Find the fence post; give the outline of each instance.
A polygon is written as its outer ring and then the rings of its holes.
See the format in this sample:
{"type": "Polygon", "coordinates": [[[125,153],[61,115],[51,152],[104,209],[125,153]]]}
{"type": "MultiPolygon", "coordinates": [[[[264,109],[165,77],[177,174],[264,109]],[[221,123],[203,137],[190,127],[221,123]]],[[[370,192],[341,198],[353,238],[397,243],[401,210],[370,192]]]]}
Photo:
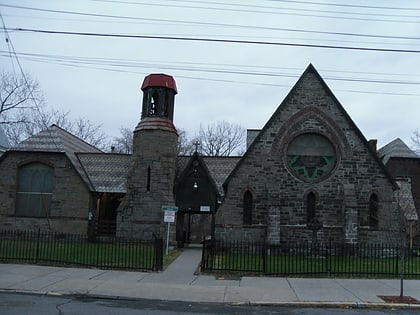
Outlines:
{"type": "Polygon", "coordinates": [[[266,275],[267,273],[267,243],[268,242],[264,241],[262,247],[263,247],[262,249],[263,255],[262,259],[263,267],[263,274],[266,275]]]}
{"type": "Polygon", "coordinates": [[[326,263],[327,269],[327,275],[329,279],[331,276],[331,257],[332,254],[331,253],[333,249],[332,248],[332,241],[333,240],[329,239],[328,248],[326,250],[326,259],[327,265],[326,263]]]}
{"type": "Polygon", "coordinates": [[[40,243],[40,228],[38,228],[37,235],[36,251],[35,260],[35,264],[37,264],[39,259],[40,243]]]}
{"type": "Polygon", "coordinates": [[[155,265],[154,267],[155,271],[159,271],[163,270],[163,239],[155,237],[154,235],[154,239],[155,257],[155,265]]]}
{"type": "MultiPolygon", "coordinates": [[[[205,271],[206,269],[206,264],[205,259],[208,254],[206,252],[207,247],[207,243],[205,239],[203,239],[202,254],[200,266],[201,271],[205,271]]],[[[210,240],[213,241],[213,240],[214,239],[210,240]]]]}

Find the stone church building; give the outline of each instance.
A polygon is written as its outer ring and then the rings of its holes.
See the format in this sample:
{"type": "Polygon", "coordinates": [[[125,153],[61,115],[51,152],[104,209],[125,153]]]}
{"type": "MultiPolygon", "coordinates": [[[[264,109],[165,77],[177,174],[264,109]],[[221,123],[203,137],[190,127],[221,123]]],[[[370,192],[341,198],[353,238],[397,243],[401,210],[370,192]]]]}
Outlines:
{"type": "MultiPolygon", "coordinates": [[[[365,242],[384,243],[389,242],[390,230],[395,229],[397,211],[401,201],[394,193],[400,189],[396,175],[389,172],[377,151],[375,141],[368,142],[313,66],[310,64],[261,130],[249,130],[247,149],[242,157],[216,157],[202,156],[196,152],[191,156],[177,156],[178,135],[173,120],[177,90],[175,80],[169,75],[153,74],[146,77],[142,85],[143,97],[141,117],[134,131],[132,155],[105,153],[54,125],[8,150],[0,159],[0,220],[2,228],[29,229],[37,228],[76,233],[93,233],[125,237],[148,238],[165,235],[168,224],[164,220],[163,206],[178,209],[171,239],[179,244],[190,241],[200,241],[205,237],[233,240],[264,240],[272,244],[318,240],[351,243],[365,242]]],[[[414,200],[410,188],[404,198],[410,201],[402,210],[416,230],[419,198],[414,200]]]]}

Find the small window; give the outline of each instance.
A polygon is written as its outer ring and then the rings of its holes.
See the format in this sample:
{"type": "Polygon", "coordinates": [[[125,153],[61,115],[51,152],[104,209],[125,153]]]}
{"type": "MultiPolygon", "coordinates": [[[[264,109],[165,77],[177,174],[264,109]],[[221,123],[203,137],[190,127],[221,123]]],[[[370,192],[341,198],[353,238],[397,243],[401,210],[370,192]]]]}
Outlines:
{"type": "Polygon", "coordinates": [[[251,225],[252,223],[252,213],[253,203],[253,199],[252,195],[250,191],[246,191],[244,195],[243,204],[243,224],[246,225],[251,225]]]}
{"type": "Polygon", "coordinates": [[[316,197],[314,193],[312,192],[310,192],[307,196],[307,221],[308,223],[313,221],[315,219],[316,211],[316,197]]]}
{"type": "Polygon", "coordinates": [[[372,194],[370,197],[369,204],[369,226],[372,228],[377,228],[379,224],[379,220],[378,216],[379,212],[379,199],[377,195],[376,194],[372,194]]]}
{"type": "Polygon", "coordinates": [[[151,170],[150,166],[148,166],[147,171],[147,177],[146,190],[149,191],[150,191],[151,179],[151,170]]]}
{"type": "Polygon", "coordinates": [[[17,216],[38,217],[47,217],[50,215],[53,183],[53,168],[41,163],[31,163],[20,168],[18,172],[18,182],[16,198],[16,207],[15,211],[17,216]]]}

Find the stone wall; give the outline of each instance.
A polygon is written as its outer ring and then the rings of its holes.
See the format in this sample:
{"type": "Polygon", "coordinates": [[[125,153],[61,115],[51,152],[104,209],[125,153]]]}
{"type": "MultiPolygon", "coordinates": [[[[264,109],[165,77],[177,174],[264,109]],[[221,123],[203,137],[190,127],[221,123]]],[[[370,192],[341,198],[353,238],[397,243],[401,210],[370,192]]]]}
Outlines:
{"type": "Polygon", "coordinates": [[[35,230],[39,229],[68,233],[87,234],[88,215],[91,205],[90,193],[86,185],[65,155],[60,153],[7,152],[2,158],[0,165],[0,173],[2,175],[0,179],[0,215],[1,227],[7,229],[35,230]],[[40,162],[48,164],[54,168],[54,180],[51,205],[51,209],[49,218],[20,217],[15,215],[15,206],[17,183],[18,166],[30,162],[40,162]]]}
{"type": "Polygon", "coordinates": [[[177,136],[176,132],[168,131],[157,129],[148,129],[134,132],[134,142],[132,163],[127,180],[127,192],[122,202],[117,211],[117,235],[127,237],[132,237],[146,239],[150,239],[153,235],[160,236],[165,236],[166,225],[163,221],[163,213],[161,209],[162,205],[175,205],[173,193],[174,187],[177,150],[177,136]]]}
{"type": "Polygon", "coordinates": [[[316,211],[318,220],[323,224],[317,235],[319,240],[332,240],[342,242],[358,242],[360,237],[369,241],[369,228],[361,236],[357,229],[368,224],[369,212],[369,199],[372,192],[378,194],[380,202],[380,222],[384,219],[391,206],[393,195],[393,184],[364,138],[338,102],[314,72],[308,71],[302,77],[270,119],[257,138],[257,142],[249,148],[235,173],[231,174],[227,186],[227,190],[223,205],[219,208],[216,218],[216,236],[229,239],[235,238],[246,239],[250,227],[242,226],[243,195],[246,190],[252,191],[254,200],[253,217],[253,226],[266,226],[266,233],[259,233],[255,236],[277,243],[279,233],[276,229],[280,228],[280,242],[312,241],[313,232],[307,227],[306,200],[310,191],[316,195],[316,211]],[[295,136],[306,132],[318,133],[329,139],[334,146],[337,156],[337,164],[331,175],[320,181],[306,181],[295,177],[287,166],[286,152],[288,144],[295,136]],[[279,214],[269,210],[274,206],[279,208],[279,214]],[[232,233],[228,233],[225,227],[230,225],[232,233]]]}

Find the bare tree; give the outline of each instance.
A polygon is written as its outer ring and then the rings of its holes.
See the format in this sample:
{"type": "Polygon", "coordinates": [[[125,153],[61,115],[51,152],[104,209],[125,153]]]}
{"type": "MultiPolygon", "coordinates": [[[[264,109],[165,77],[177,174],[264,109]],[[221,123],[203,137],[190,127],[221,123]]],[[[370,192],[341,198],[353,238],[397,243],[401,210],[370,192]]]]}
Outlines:
{"type": "Polygon", "coordinates": [[[74,121],[69,118],[69,112],[46,109],[45,101],[37,82],[27,75],[20,77],[6,73],[2,73],[0,85],[0,100],[1,104],[0,111],[0,122],[9,141],[12,146],[42,130],[47,128],[53,124],[55,124],[87,142],[103,150],[107,143],[107,137],[101,130],[102,125],[96,125],[88,120],[81,118],[74,121]]]}
{"type": "MultiPolygon", "coordinates": [[[[120,131],[120,136],[114,138],[111,144],[113,151],[117,153],[132,154],[133,150],[133,131],[129,128],[125,127],[121,127],[119,131],[120,131]]],[[[187,138],[187,134],[185,130],[177,128],[178,136],[178,155],[190,155],[194,152],[194,148],[192,144],[192,141],[187,138]]]]}
{"type": "Polygon", "coordinates": [[[197,139],[200,143],[201,147],[201,153],[210,156],[228,156],[235,153],[238,154],[242,153],[245,142],[245,129],[239,125],[229,123],[225,121],[220,121],[213,124],[209,124],[206,128],[201,125],[197,139]]]}
{"type": "MultiPolygon", "coordinates": [[[[20,76],[5,72],[1,72],[0,77],[0,123],[5,130],[6,136],[8,131],[12,126],[28,122],[29,118],[38,111],[40,107],[44,105],[44,98],[39,87],[39,84],[28,75],[20,76]]],[[[10,140],[13,145],[13,139],[10,139],[10,140]]]]}
{"type": "Polygon", "coordinates": [[[396,182],[400,188],[394,193],[396,204],[395,209],[389,213],[389,217],[388,228],[390,232],[391,241],[397,245],[398,249],[397,253],[399,261],[400,292],[399,297],[404,298],[404,288],[405,268],[407,256],[410,251],[410,240],[411,235],[409,235],[410,225],[417,221],[418,219],[411,188],[411,183],[406,180],[397,180],[396,182]]]}
{"type": "Polygon", "coordinates": [[[47,110],[43,108],[39,108],[38,110],[21,110],[15,115],[18,119],[12,123],[8,123],[4,125],[4,131],[11,144],[14,145],[46,128],[47,128],[54,124],[64,129],[92,145],[104,150],[108,146],[107,137],[101,130],[102,125],[96,125],[88,120],[81,118],[72,121],[69,116],[71,113],[57,110],[47,110]]]}
{"type": "Polygon", "coordinates": [[[194,148],[193,141],[194,140],[188,139],[186,130],[181,129],[179,128],[177,129],[178,133],[178,155],[191,155],[195,152],[194,148]]]}
{"type": "Polygon", "coordinates": [[[413,150],[415,153],[420,155],[420,132],[417,130],[415,130],[410,138],[411,138],[411,146],[413,150]]]}
{"type": "Polygon", "coordinates": [[[18,77],[15,75],[10,73],[2,72],[0,75],[0,123],[14,123],[10,121],[10,117],[13,117],[12,112],[24,109],[35,109],[45,102],[40,89],[39,84],[28,75],[18,77]]]}
{"type": "Polygon", "coordinates": [[[133,150],[133,132],[134,131],[129,128],[125,127],[121,127],[119,130],[120,132],[120,136],[114,138],[112,143],[113,151],[117,153],[132,154],[133,150]]]}
{"type": "Polygon", "coordinates": [[[108,150],[108,144],[107,137],[102,131],[102,124],[96,125],[89,120],[80,117],[75,121],[69,121],[68,125],[61,126],[65,129],[92,145],[100,149],[104,150],[108,150]]]}

